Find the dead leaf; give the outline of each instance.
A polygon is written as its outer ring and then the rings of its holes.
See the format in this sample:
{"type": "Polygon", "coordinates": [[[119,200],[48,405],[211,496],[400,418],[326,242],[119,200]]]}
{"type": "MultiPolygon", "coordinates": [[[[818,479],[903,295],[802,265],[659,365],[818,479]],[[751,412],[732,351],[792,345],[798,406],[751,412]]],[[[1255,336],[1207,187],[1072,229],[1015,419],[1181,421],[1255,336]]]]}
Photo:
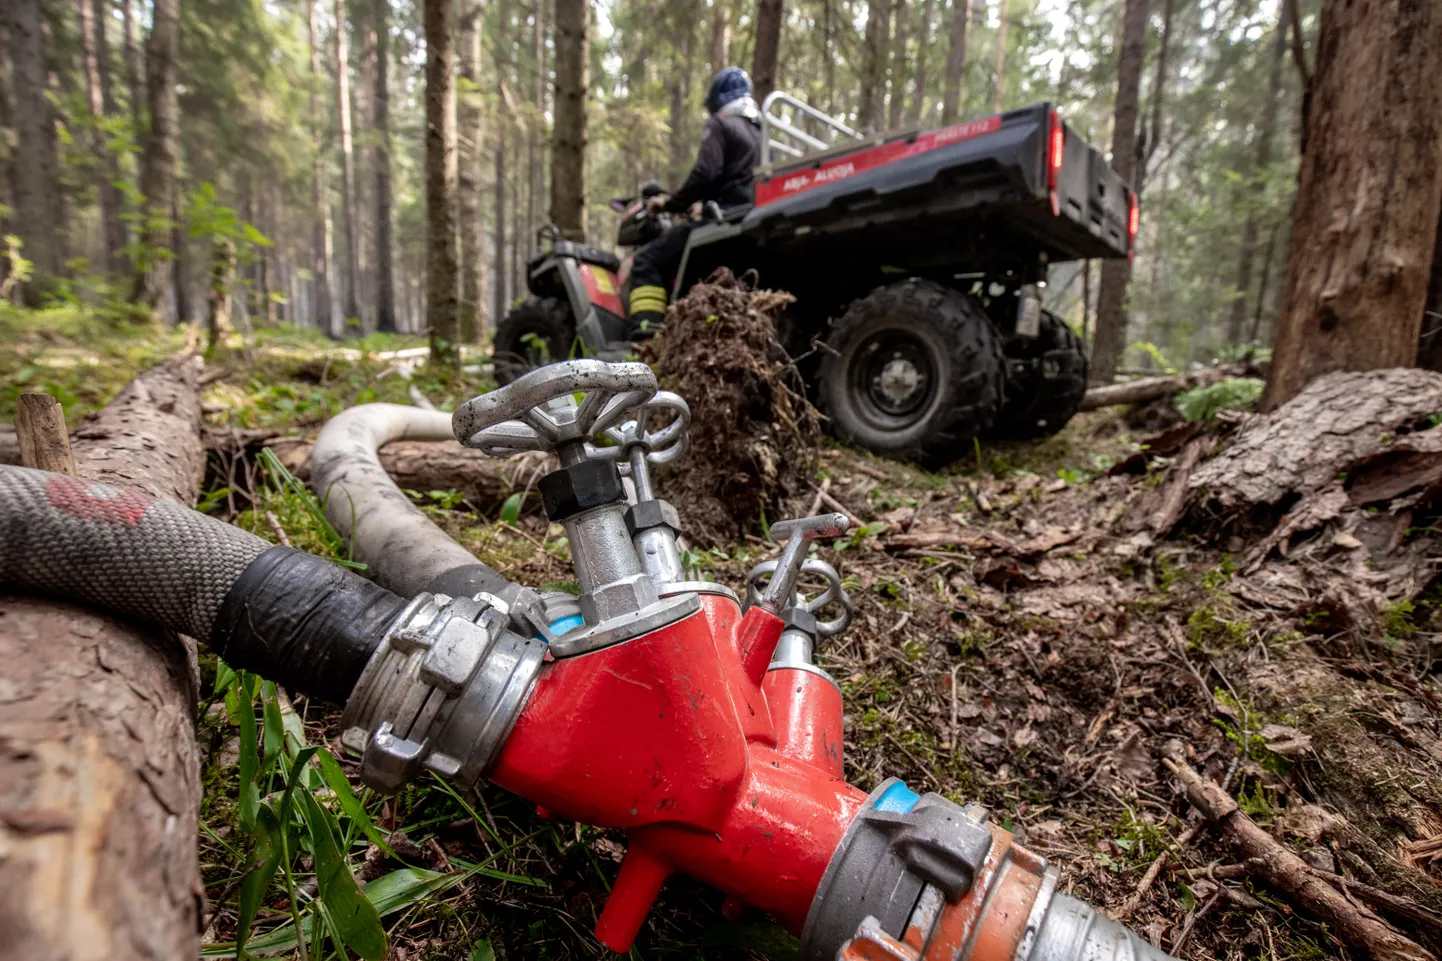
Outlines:
{"type": "Polygon", "coordinates": [[[1014,733],[1012,739],[1014,746],[1019,749],[1024,748],[1036,742],[1038,736],[1029,723],[1014,733]]]}
{"type": "Polygon", "coordinates": [[[1267,747],[1274,753],[1285,756],[1296,756],[1312,750],[1312,740],[1310,736],[1290,726],[1278,724],[1268,724],[1262,730],[1259,735],[1268,742],[1267,747]]]}
{"type": "Polygon", "coordinates": [[[1343,531],[1337,533],[1332,540],[1333,545],[1350,550],[1353,550],[1364,547],[1363,543],[1349,532],[1343,531]]]}

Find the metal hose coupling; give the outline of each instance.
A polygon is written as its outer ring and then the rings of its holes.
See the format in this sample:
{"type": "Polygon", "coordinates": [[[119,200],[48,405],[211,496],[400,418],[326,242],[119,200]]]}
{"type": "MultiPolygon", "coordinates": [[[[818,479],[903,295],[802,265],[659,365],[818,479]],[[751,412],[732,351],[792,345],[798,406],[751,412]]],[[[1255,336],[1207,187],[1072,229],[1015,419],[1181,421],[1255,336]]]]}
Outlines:
{"type": "Polygon", "coordinates": [[[823,877],[801,937],[801,961],[1139,961],[1171,961],[1170,957],[1077,899],[1056,892],[1058,874],[1042,857],[1013,842],[1010,833],[988,823],[988,811],[976,805],[960,806],[936,794],[918,796],[894,777],[877,788],[848,830],[823,877]]]}
{"type": "Polygon", "coordinates": [[[342,718],[344,746],[361,757],[361,779],[375,790],[391,794],[428,769],[468,789],[483,777],[520,714],[536,682],[551,634],[544,604],[534,590],[512,586],[508,599],[484,593],[458,598],[422,593],[409,603],[382,638],[346,704],[342,718]]]}

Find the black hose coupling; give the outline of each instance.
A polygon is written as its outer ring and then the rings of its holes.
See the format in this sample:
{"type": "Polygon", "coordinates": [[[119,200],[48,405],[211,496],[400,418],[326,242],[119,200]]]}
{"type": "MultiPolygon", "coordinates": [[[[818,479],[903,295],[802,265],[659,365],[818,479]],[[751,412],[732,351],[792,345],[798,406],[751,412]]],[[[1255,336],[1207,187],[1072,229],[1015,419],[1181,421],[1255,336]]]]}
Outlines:
{"type": "Polygon", "coordinates": [[[232,584],[213,623],[209,645],[230,666],[252,672],[321,701],[344,705],[380,642],[407,604],[405,599],[328,560],[292,548],[276,546],[259,555],[232,584]]]}

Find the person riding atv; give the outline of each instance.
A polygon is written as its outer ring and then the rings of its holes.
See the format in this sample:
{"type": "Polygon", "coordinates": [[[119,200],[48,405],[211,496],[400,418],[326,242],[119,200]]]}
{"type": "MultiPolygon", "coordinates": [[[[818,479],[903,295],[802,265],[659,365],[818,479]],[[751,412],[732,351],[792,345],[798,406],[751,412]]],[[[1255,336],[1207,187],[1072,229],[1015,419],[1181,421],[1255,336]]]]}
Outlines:
{"type": "MultiPolygon", "coordinates": [[[[709,115],[704,128],[696,162],[680,189],[668,197],[657,195],[646,200],[650,212],[686,213],[693,205],[714,203],[723,211],[752,203],[752,182],[760,154],[760,116],[749,75],[740,67],[730,66],[720,71],[712,81],[704,103],[709,115]]],[[[638,251],[631,270],[628,321],[630,338],[636,340],[655,335],[662,321],[668,304],[668,290],[672,286],[690,235],[701,222],[687,218],[674,224],[638,251]]]]}

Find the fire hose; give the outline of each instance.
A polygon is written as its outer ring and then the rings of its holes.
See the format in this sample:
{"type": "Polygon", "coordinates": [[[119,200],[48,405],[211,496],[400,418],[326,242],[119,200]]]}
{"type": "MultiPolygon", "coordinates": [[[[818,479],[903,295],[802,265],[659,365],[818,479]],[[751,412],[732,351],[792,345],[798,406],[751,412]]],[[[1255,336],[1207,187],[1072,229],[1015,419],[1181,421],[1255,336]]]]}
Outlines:
{"type": "Polygon", "coordinates": [[[842,699],[838,685],[813,659],[815,644],[845,628],[851,607],[834,569],[808,554],[809,542],[845,531],[843,515],[821,515],[772,525],[782,553],[749,575],[745,602],[725,585],[688,579],[677,544],[678,512],[656,494],[650,471],[683,455],[691,412],[680,397],[660,390],[646,365],[579,360],[544,367],[456,409],[450,426],[458,441],[497,457],[530,450],[553,451],[561,465],[538,482],[547,516],[565,528],[580,594],[543,593],[509,582],[449,540],[403,500],[375,461],[375,448],[397,436],[436,436],[437,422],[386,404],[356,408],[331,421],[317,446],[312,478],[362,559],[381,567],[381,585],[304,552],[276,546],[199,513],[135,492],[23,468],[0,467],[0,584],[86,602],[202,639],[226,662],[343,708],[341,741],[360,758],[360,776],[372,788],[392,792],[429,771],[469,790],[486,780],[533,802],[547,815],[627,831],[627,851],[595,933],[612,951],[628,951],[668,876],[685,873],[726,893],[728,914],[746,905],[766,913],[799,935],[803,960],[1096,961],[1167,958],[1128,930],[1058,889],[1058,872],[990,820],[985,809],[914,792],[894,777],[865,793],[842,777],[842,699]]]}

